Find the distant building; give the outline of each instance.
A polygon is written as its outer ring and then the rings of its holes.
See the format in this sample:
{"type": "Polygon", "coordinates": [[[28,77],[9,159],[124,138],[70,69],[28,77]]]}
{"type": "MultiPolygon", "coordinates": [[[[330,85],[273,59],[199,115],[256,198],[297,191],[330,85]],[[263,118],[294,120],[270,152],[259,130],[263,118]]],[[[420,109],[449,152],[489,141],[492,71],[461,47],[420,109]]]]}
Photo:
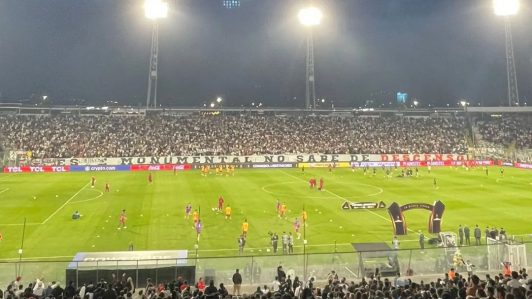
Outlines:
{"type": "Polygon", "coordinates": [[[231,9],[240,7],[240,0],[223,0],[223,4],[225,8],[231,9]]]}

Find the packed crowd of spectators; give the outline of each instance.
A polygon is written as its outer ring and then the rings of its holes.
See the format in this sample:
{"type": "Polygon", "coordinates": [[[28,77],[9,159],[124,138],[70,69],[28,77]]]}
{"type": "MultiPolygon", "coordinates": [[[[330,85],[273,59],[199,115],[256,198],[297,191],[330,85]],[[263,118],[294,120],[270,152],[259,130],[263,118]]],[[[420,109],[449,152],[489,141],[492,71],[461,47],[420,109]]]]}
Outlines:
{"type": "Polygon", "coordinates": [[[0,115],[0,146],[11,150],[32,151],[34,158],[111,157],[187,155],[238,155],[298,153],[349,154],[365,153],[369,154],[394,153],[466,153],[464,122],[457,119],[451,120],[439,118],[361,117],[339,118],[340,117],[254,116],[222,115],[216,116],[159,116],[137,117],[89,116],[28,116],[0,115]]]}
{"type": "Polygon", "coordinates": [[[7,286],[0,298],[11,299],[23,299],[27,298],[42,299],[175,299],[223,299],[227,298],[260,299],[445,299],[532,299],[532,279],[528,279],[525,268],[506,275],[500,274],[492,276],[486,274],[483,279],[472,273],[461,275],[452,268],[443,277],[429,281],[419,280],[415,283],[408,277],[383,278],[379,276],[359,279],[349,282],[347,278],[340,278],[333,270],[318,283],[313,276],[307,281],[300,281],[298,277],[282,276],[277,275],[271,284],[256,287],[255,291],[240,293],[240,287],[229,290],[222,283],[217,287],[212,279],[207,283],[201,278],[196,282],[191,284],[179,277],[172,282],[154,284],[149,278],[146,282],[146,286],[136,288],[131,278],[126,278],[125,274],[120,278],[113,276],[112,280],[108,282],[103,279],[96,283],[90,282],[77,287],[71,282],[64,288],[57,282],[46,283],[40,279],[24,285],[20,277],[7,286]]]}
{"type": "Polygon", "coordinates": [[[477,126],[482,139],[496,145],[505,147],[513,144],[518,149],[532,149],[532,119],[513,117],[512,118],[506,117],[502,118],[493,118],[489,120],[479,122],[477,126]]]}

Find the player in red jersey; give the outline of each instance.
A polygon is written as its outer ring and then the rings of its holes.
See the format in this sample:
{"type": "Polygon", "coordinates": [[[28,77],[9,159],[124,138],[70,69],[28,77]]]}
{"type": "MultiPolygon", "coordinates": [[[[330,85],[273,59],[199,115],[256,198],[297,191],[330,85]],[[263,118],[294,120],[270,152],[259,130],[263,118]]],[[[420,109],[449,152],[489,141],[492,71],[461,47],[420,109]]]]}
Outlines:
{"type": "Polygon", "coordinates": [[[148,176],[148,183],[151,184],[152,184],[153,180],[152,173],[150,172],[148,176]]]}
{"type": "Polygon", "coordinates": [[[220,195],[218,199],[218,211],[221,212],[223,211],[224,199],[221,195],[220,195]]]}
{"type": "Polygon", "coordinates": [[[309,185],[311,189],[315,188],[316,186],[316,180],[315,178],[311,178],[309,181],[309,185]]]}
{"type": "Polygon", "coordinates": [[[125,229],[127,228],[126,224],[127,218],[126,211],[127,210],[123,209],[119,217],[119,225],[117,229],[120,230],[121,228],[125,229]]]}
{"type": "Polygon", "coordinates": [[[93,175],[91,178],[91,188],[94,188],[95,186],[96,179],[93,175]]]}
{"type": "Polygon", "coordinates": [[[106,182],[105,185],[105,192],[110,192],[110,186],[108,182],[106,182]]]}
{"type": "Polygon", "coordinates": [[[319,186],[318,190],[321,190],[319,191],[323,190],[324,182],[323,178],[320,178],[319,182],[319,186]]]}

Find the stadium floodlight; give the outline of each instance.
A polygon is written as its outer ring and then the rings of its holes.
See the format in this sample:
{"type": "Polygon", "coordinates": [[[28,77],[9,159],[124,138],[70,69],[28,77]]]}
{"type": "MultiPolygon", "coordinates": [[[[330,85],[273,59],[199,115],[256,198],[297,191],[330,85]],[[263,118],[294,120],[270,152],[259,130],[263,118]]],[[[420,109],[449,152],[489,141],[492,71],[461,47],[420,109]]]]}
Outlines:
{"type": "Polygon", "coordinates": [[[221,103],[223,100],[223,98],[219,97],[217,97],[216,101],[217,103],[221,103]]]}
{"type": "Polygon", "coordinates": [[[460,100],[460,104],[463,108],[464,107],[468,105],[468,102],[464,100],[462,100],[461,102],[460,100]]]}
{"type": "Polygon", "coordinates": [[[315,26],[320,24],[323,16],[321,10],[315,7],[308,7],[300,10],[298,14],[298,18],[301,24],[305,26],[315,26]]]}
{"type": "Polygon", "coordinates": [[[493,6],[495,15],[505,17],[505,43],[506,53],[508,90],[508,105],[511,106],[515,103],[515,105],[519,105],[519,97],[517,79],[517,74],[515,64],[511,23],[511,17],[515,15],[519,12],[520,0],[493,0],[493,6]]]}
{"type": "Polygon", "coordinates": [[[161,19],[162,18],[166,18],[168,13],[168,3],[164,2],[161,0],[146,0],[144,4],[144,9],[146,18],[153,20],[161,19]]]}
{"type": "Polygon", "coordinates": [[[413,104],[416,108],[417,107],[419,103],[416,99],[415,101],[414,99],[413,104]]]}
{"type": "Polygon", "coordinates": [[[300,23],[304,26],[308,28],[307,33],[307,42],[306,65],[306,82],[305,105],[306,109],[316,108],[315,82],[314,67],[314,49],[313,32],[312,28],[320,24],[323,17],[321,10],[315,7],[308,7],[300,10],[298,14],[298,18],[300,23]]]}
{"type": "Polygon", "coordinates": [[[215,103],[213,101],[211,104],[210,102],[210,107],[213,108],[215,107],[215,103]]]}
{"type": "Polygon", "coordinates": [[[520,6],[519,0],[493,0],[493,6],[495,15],[500,16],[510,16],[515,15],[518,13],[520,6]]]}
{"type": "Polygon", "coordinates": [[[159,39],[158,30],[158,20],[167,17],[168,13],[168,3],[161,0],[146,0],[144,4],[145,17],[153,21],[151,48],[150,55],[149,76],[147,96],[146,104],[146,108],[149,108],[152,103],[152,84],[153,86],[153,107],[157,107],[157,89],[158,67],[158,52],[159,48],[158,37],[159,39]]]}

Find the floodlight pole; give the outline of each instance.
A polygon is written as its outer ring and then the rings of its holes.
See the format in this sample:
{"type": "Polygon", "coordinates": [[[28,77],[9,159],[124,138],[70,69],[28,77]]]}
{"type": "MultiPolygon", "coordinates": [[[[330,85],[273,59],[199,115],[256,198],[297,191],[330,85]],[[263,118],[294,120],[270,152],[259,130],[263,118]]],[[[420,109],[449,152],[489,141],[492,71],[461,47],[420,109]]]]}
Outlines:
{"type": "Polygon", "coordinates": [[[158,24],[157,20],[154,20],[153,24],[151,45],[150,56],[149,75],[147,95],[146,106],[148,110],[153,103],[153,107],[157,107],[157,89],[158,67],[158,54],[159,50],[158,39],[158,24]],[[153,93],[152,90],[152,85],[153,87],[153,93]],[[153,96],[153,102],[152,99],[152,94],[153,96]]]}
{"type": "Polygon", "coordinates": [[[511,20],[509,16],[505,16],[505,41],[506,55],[507,69],[508,91],[508,102],[509,106],[519,105],[519,99],[517,79],[515,63],[514,50],[513,44],[511,24],[511,20]]]}
{"type": "Polygon", "coordinates": [[[305,101],[306,109],[316,109],[315,81],[314,66],[314,43],[313,32],[312,27],[309,27],[307,33],[307,42],[306,65],[306,88],[305,101]]]}

